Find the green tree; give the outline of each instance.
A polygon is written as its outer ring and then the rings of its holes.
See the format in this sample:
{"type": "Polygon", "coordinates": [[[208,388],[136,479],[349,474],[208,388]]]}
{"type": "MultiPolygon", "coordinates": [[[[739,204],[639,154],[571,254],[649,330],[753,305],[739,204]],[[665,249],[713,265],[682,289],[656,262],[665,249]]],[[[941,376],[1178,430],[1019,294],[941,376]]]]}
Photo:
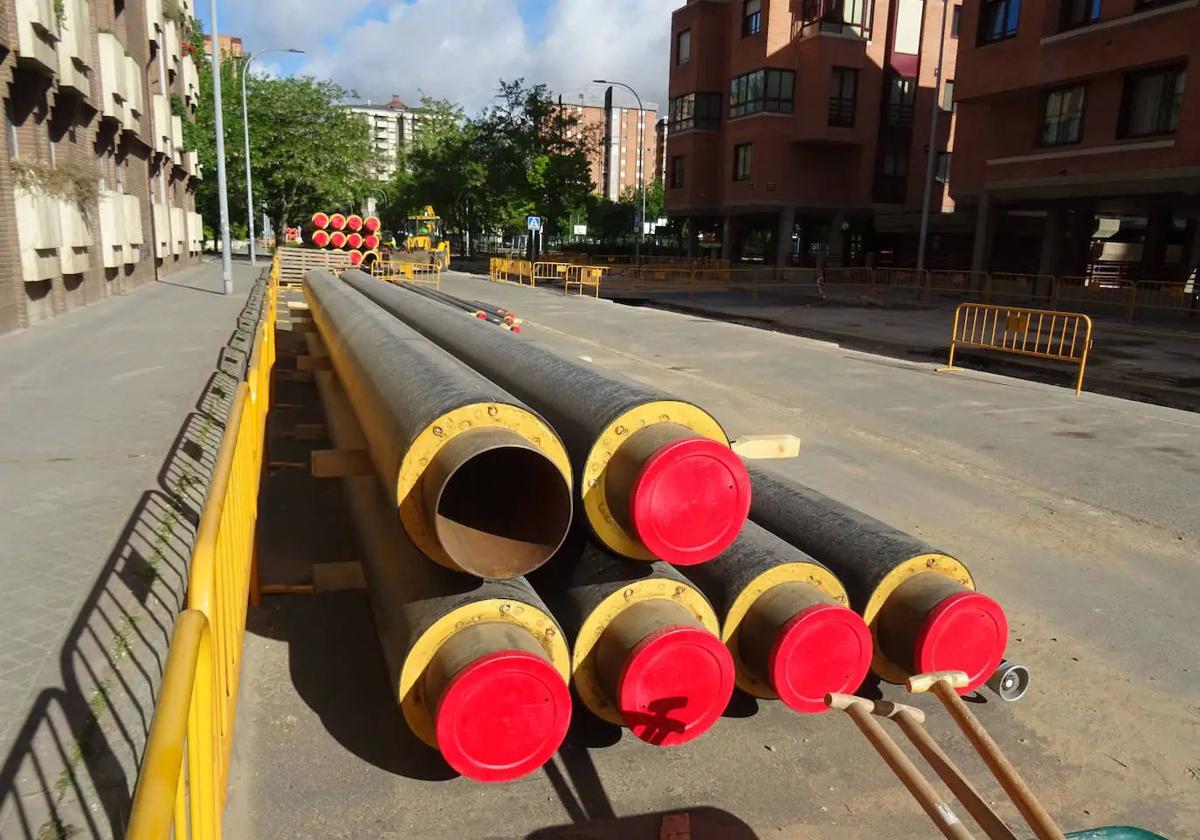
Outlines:
{"type": "MultiPolygon", "coordinates": [[[[343,208],[355,205],[371,187],[370,168],[375,160],[367,123],[339,105],[352,94],[332,82],[296,77],[272,79],[251,75],[246,80],[256,217],[264,211],[272,221],[278,241],[289,221],[294,223],[318,208],[343,208]]],[[[242,225],[246,216],[245,191],[246,175],[241,104],[241,75],[244,61],[233,56],[220,60],[223,98],[224,134],[231,227],[242,225]]],[[[193,123],[185,127],[185,142],[197,150],[206,175],[197,189],[197,201],[205,218],[215,222],[218,217],[215,139],[215,116],[212,103],[212,67],[206,56],[195,55],[200,68],[200,103],[193,123]]]]}
{"type": "MultiPolygon", "coordinates": [[[[654,222],[663,217],[663,213],[665,205],[665,194],[664,185],[661,179],[656,179],[646,185],[646,221],[654,222]]],[[[640,192],[636,186],[628,186],[621,194],[620,203],[632,207],[640,216],[641,210],[641,201],[640,192]]]]}

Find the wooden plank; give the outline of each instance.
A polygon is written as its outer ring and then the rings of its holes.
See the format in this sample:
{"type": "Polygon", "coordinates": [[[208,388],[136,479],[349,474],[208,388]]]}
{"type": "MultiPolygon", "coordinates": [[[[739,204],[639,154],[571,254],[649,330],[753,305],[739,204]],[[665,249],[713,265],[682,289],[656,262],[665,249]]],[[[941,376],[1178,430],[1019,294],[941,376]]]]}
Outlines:
{"type": "Polygon", "coordinates": [[[366,586],[365,577],[360,563],[356,561],[316,563],[312,567],[313,589],[318,594],[331,592],[357,590],[365,590],[366,586]]]}
{"type": "Polygon", "coordinates": [[[731,443],[731,447],[735,453],[744,458],[755,460],[762,459],[779,459],[797,457],[799,454],[801,442],[797,436],[789,434],[775,434],[773,435],[754,435],[740,437],[731,443]]]}
{"type": "Polygon", "coordinates": [[[324,355],[301,355],[296,357],[297,369],[303,371],[332,370],[332,365],[330,358],[324,355]]]}
{"type": "Polygon", "coordinates": [[[373,468],[368,452],[364,449],[333,449],[329,450],[314,450],[311,454],[311,473],[314,478],[338,478],[373,475],[373,468]]]}

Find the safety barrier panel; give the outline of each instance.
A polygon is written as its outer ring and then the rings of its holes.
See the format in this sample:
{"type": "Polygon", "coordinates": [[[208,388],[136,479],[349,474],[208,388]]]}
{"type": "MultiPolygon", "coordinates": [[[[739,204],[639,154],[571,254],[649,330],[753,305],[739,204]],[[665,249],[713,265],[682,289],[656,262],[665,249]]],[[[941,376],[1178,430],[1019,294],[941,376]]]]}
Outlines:
{"type": "Polygon", "coordinates": [[[564,279],[564,294],[570,294],[573,287],[577,289],[580,296],[584,294],[585,287],[593,289],[593,296],[599,298],[601,282],[609,270],[605,267],[576,265],[569,266],[564,279]]]}
{"type": "Polygon", "coordinates": [[[440,290],[441,268],[440,263],[416,263],[400,261],[391,261],[377,260],[371,265],[370,272],[373,276],[392,282],[407,282],[419,285],[429,285],[440,290]]]}
{"type": "Polygon", "coordinates": [[[954,370],[954,358],[957,347],[983,349],[1071,363],[1079,366],[1075,390],[1076,396],[1081,393],[1088,354],[1092,345],[1092,320],[1085,314],[974,303],[963,303],[956,308],[948,363],[944,371],[954,370]]]}
{"type": "Polygon", "coordinates": [[[255,533],[272,370],[276,358],[275,325],[280,266],[278,255],[272,267],[262,314],[247,367],[247,376],[235,393],[198,526],[190,564],[186,610],[176,622],[126,833],[128,840],[165,840],[169,837],[216,840],[220,835],[235,715],[247,608],[255,562],[255,533]]]}
{"type": "Polygon", "coordinates": [[[556,262],[540,261],[533,264],[532,275],[532,283],[535,287],[539,282],[565,282],[569,270],[573,268],[575,264],[564,262],[556,262]]]}
{"type": "Polygon", "coordinates": [[[534,285],[533,263],[528,260],[505,258],[491,258],[489,262],[489,278],[495,281],[506,282],[514,282],[525,284],[534,285]]]}

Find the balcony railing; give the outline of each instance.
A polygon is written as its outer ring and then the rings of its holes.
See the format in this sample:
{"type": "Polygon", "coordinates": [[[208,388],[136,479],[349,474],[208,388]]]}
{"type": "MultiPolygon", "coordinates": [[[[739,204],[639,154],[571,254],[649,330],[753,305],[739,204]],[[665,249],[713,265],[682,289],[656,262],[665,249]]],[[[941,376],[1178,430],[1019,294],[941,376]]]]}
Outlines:
{"type": "Polygon", "coordinates": [[[895,127],[906,128],[911,127],[913,120],[913,105],[910,103],[890,103],[887,107],[885,116],[886,124],[890,127],[895,127]]]}
{"type": "Polygon", "coordinates": [[[828,114],[828,125],[834,127],[854,127],[857,98],[831,97],[829,101],[828,114]]]}
{"type": "Polygon", "coordinates": [[[871,37],[874,0],[803,0],[801,17],[793,22],[792,38],[819,32],[830,32],[848,35],[853,35],[866,39],[871,37]]]}

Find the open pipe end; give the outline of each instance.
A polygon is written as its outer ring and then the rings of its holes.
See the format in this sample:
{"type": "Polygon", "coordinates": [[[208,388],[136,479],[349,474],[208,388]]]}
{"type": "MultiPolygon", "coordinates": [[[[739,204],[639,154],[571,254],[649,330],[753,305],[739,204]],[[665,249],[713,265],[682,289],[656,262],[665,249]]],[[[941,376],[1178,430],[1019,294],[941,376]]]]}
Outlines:
{"type": "Polygon", "coordinates": [[[500,579],[526,574],[549,560],[561,545],[568,532],[572,515],[571,485],[553,461],[514,432],[504,429],[481,429],[457,435],[438,452],[425,476],[427,507],[437,539],[451,562],[463,571],[483,578],[500,579]]]}

